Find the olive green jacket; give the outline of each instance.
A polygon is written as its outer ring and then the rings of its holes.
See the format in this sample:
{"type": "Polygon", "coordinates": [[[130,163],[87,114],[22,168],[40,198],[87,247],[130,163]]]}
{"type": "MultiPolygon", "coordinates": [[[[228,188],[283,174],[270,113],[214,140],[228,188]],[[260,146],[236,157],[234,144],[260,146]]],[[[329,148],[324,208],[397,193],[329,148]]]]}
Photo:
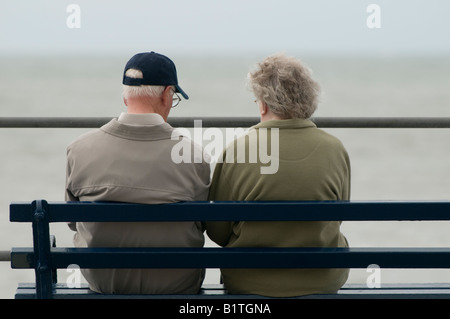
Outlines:
{"type": "MultiPolygon", "coordinates": [[[[350,196],[350,166],[349,157],[342,143],[335,137],[317,128],[311,120],[290,119],[266,121],[250,128],[248,132],[226,148],[220,161],[216,164],[209,195],[210,200],[262,201],[303,200],[317,201],[332,200],[348,200],[350,196]]],[[[208,236],[220,246],[230,247],[348,247],[346,238],[340,231],[340,222],[317,222],[206,222],[208,236]]],[[[221,269],[224,284],[231,293],[248,293],[279,297],[296,296],[315,293],[335,292],[344,284],[348,276],[348,269],[221,269]]]]}

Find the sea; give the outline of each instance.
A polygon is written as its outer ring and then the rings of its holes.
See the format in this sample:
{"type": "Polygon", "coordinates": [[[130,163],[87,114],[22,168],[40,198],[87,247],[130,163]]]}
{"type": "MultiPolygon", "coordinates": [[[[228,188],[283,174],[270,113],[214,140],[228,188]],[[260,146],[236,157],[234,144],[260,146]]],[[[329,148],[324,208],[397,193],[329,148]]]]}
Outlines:
{"type": "MultiPolygon", "coordinates": [[[[303,61],[312,71],[322,90],[320,105],[314,117],[450,117],[450,57],[443,55],[418,55],[398,56],[392,55],[351,56],[291,54],[303,61]]],[[[0,56],[0,117],[116,117],[126,110],[121,95],[121,82],[124,65],[133,53],[113,56],[65,55],[35,55],[31,53],[20,56],[0,56]]],[[[450,129],[322,128],[340,139],[349,153],[352,167],[352,200],[450,200],[450,129]]],[[[43,199],[62,202],[64,196],[66,147],[73,139],[91,129],[79,128],[0,128],[0,250],[9,251],[12,247],[31,246],[31,225],[9,222],[9,206],[10,202],[43,199]]],[[[190,97],[171,110],[170,117],[258,116],[257,107],[247,84],[247,75],[265,55],[182,55],[171,56],[177,66],[179,84],[190,97]]],[[[342,230],[352,247],[450,247],[450,224],[446,222],[390,222],[343,222],[342,230]]],[[[380,283],[401,282],[450,282],[450,270],[426,270],[380,269],[380,283]]],[[[34,271],[11,269],[9,262],[0,262],[0,299],[11,299],[19,282],[34,282],[34,271]]],[[[50,227],[59,247],[72,246],[73,233],[63,224],[55,224],[50,227]]],[[[371,274],[371,269],[352,269],[347,283],[367,283],[371,274]]],[[[206,283],[218,283],[220,275],[217,269],[207,270],[206,283]]],[[[71,274],[64,270],[58,270],[59,281],[63,282],[71,274]]],[[[208,238],[207,246],[215,246],[208,238]]]]}

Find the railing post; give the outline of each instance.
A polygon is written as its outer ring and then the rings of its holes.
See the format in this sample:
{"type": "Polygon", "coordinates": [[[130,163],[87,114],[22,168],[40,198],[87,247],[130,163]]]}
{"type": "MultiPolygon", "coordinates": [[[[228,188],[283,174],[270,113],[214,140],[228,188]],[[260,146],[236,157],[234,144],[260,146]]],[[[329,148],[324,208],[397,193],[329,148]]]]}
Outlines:
{"type": "Polygon", "coordinates": [[[32,225],[33,229],[33,241],[35,261],[36,292],[36,297],[39,299],[52,299],[52,273],[50,257],[50,242],[49,227],[48,210],[46,210],[47,202],[43,200],[38,200],[33,203],[33,221],[32,225]]]}

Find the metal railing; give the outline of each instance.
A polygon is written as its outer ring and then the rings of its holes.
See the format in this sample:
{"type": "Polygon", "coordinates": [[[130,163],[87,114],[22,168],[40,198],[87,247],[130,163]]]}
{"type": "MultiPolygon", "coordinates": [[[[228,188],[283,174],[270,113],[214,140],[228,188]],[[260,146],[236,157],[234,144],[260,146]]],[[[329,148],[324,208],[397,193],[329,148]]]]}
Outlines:
{"type": "MultiPolygon", "coordinates": [[[[327,128],[450,128],[450,117],[317,117],[312,119],[318,127],[327,128]]],[[[97,128],[110,121],[112,117],[0,117],[0,128],[97,128]]],[[[216,127],[220,128],[231,127],[249,127],[258,123],[259,117],[173,117],[168,119],[169,124],[175,127],[194,127],[194,121],[201,120],[202,127],[216,127]]]]}
{"type": "Polygon", "coordinates": [[[10,251],[0,251],[0,262],[6,261],[10,261],[11,260],[10,251]]]}

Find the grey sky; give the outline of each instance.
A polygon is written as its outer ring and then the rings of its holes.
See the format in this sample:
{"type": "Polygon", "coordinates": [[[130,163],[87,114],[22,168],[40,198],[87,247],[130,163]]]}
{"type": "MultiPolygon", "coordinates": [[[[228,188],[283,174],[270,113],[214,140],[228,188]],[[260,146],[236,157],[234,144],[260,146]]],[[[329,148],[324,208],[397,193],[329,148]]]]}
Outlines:
{"type": "Polygon", "coordinates": [[[433,53],[450,54],[450,43],[448,36],[450,29],[450,1],[446,0],[306,0],[166,0],[162,1],[136,0],[119,1],[81,0],[42,0],[38,1],[22,0],[1,0],[0,19],[0,53],[24,53],[28,54],[55,53],[71,53],[80,54],[103,53],[120,54],[124,52],[150,50],[161,51],[171,54],[211,54],[224,53],[243,54],[248,52],[269,53],[276,51],[322,54],[348,54],[371,53],[376,54],[433,53]],[[378,4],[381,9],[381,29],[368,29],[366,22],[369,15],[365,10],[370,3],[378,4]],[[70,3],[78,4],[81,10],[80,18],[81,28],[71,29],[67,27],[66,21],[70,14],[65,11],[70,3]]]}

